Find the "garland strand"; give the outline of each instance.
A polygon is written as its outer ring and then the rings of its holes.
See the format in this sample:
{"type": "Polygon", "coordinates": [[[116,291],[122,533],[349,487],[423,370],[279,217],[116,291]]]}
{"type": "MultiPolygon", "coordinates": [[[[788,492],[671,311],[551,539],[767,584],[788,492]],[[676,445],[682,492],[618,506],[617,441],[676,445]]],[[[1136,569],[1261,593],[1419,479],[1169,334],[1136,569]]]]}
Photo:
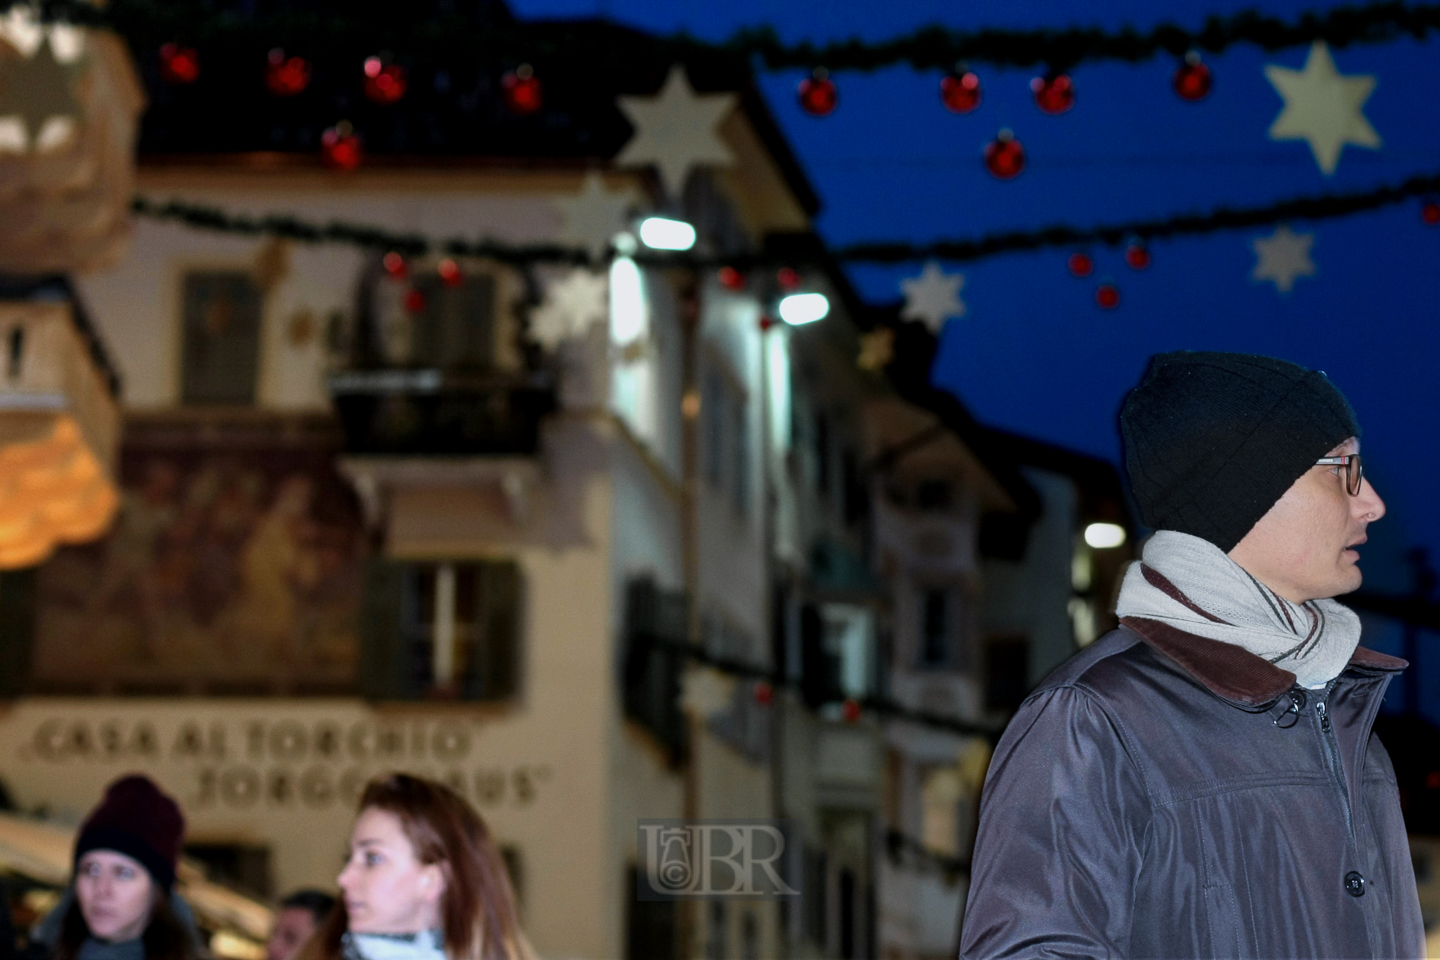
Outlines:
{"type": "MultiPolygon", "coordinates": [[[[1385,185],[1368,190],[1299,197],[1262,206],[1243,208],[1220,207],[1208,212],[1118,223],[1085,228],[1059,224],[1032,231],[1001,231],[970,239],[942,240],[929,243],[865,242],[839,246],[829,255],[840,262],[900,263],[930,259],[972,263],[1004,253],[1075,247],[1098,242],[1114,246],[1132,238],[1148,240],[1200,235],[1294,220],[1314,221],[1340,218],[1397,204],[1410,198],[1440,193],[1439,172],[1412,177],[1397,185],[1385,185]]],[[[257,218],[229,214],[218,208],[176,201],[159,204],[137,196],[131,206],[137,215],[159,220],[177,221],[196,228],[250,236],[267,235],[311,243],[343,243],[373,250],[393,250],[409,257],[438,253],[459,257],[481,257],[516,266],[545,263],[583,266],[593,262],[589,250],[555,244],[512,244],[490,238],[437,240],[413,233],[395,233],[380,227],[333,220],[323,226],[289,215],[272,214],[257,218]]],[[[633,259],[646,264],[702,269],[729,266],[740,269],[772,265],[796,265],[806,257],[787,257],[782,264],[758,254],[710,256],[640,252],[633,259]]]]}
{"type": "MultiPolygon", "coordinates": [[[[775,690],[788,689],[799,690],[801,685],[772,669],[757,667],[745,662],[713,655],[701,647],[688,643],[647,635],[641,643],[650,648],[678,654],[690,661],[739,679],[767,683],[775,690]]],[[[859,707],[882,717],[899,720],[966,736],[982,737],[992,744],[998,740],[1002,731],[1000,727],[967,721],[931,711],[914,710],[888,698],[869,697],[855,701],[859,707]]]]}
{"type": "MultiPolygon", "coordinates": [[[[952,69],[958,62],[983,63],[999,67],[1047,66],[1058,71],[1084,63],[1110,61],[1142,63],[1162,54],[1178,57],[1193,49],[1219,53],[1242,43],[1272,51],[1324,41],[1337,48],[1357,43],[1383,43],[1406,35],[1420,40],[1440,28],[1440,4],[1408,4],[1394,0],[1374,3],[1303,12],[1290,21],[1251,10],[1225,16],[1211,15],[1197,31],[1166,22],[1143,32],[1130,27],[1110,31],[1094,28],[1014,30],[1000,29],[957,30],[934,24],[885,41],[867,42],[855,38],[831,43],[784,42],[772,26],[742,28],[720,43],[706,42],[684,33],[636,37],[636,51],[662,61],[720,54],[775,70],[824,66],[831,70],[871,71],[905,63],[917,70],[952,69]]],[[[367,34],[382,47],[406,49],[406,43],[431,34],[423,24],[391,23],[382,28],[361,22],[358,17],[279,11],[252,18],[210,6],[165,4],[155,0],[115,0],[102,8],[84,0],[40,0],[41,19],[113,27],[131,39],[169,29],[209,43],[268,35],[276,46],[327,35],[351,37],[367,34]]],[[[445,44],[451,56],[466,52],[483,60],[525,61],[539,54],[560,58],[583,55],[593,39],[588,26],[527,25],[520,22],[482,33],[474,30],[468,40],[450,36],[445,44]]],[[[25,0],[0,0],[1,14],[25,0]]]]}

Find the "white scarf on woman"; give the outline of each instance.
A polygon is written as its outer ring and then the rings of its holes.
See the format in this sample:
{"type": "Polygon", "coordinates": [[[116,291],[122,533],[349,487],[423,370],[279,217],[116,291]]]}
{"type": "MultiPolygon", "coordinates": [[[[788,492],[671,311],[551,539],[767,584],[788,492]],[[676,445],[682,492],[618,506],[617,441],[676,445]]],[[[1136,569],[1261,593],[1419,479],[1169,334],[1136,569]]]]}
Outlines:
{"type": "Polygon", "coordinates": [[[1132,564],[1123,581],[1116,610],[1118,617],[1137,617],[1160,621],[1187,633],[1236,645],[1297,676],[1297,682],[1308,689],[1322,687],[1341,673],[1358,645],[1361,627],[1357,614],[1332,599],[1311,600],[1298,605],[1274,593],[1208,540],[1173,531],[1157,531],[1145,545],[1141,561],[1132,564]]]}

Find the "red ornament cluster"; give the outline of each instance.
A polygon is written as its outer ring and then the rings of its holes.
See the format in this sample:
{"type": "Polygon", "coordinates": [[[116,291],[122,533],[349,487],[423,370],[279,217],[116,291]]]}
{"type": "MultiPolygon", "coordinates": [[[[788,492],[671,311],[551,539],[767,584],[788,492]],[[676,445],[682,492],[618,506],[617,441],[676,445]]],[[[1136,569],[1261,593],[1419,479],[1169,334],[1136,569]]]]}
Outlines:
{"type": "Polygon", "coordinates": [[[323,163],[330,168],[343,171],[355,170],[360,164],[363,156],[361,140],[348,121],[342,121],[323,132],[321,139],[321,153],[323,163]]]}
{"type": "Polygon", "coordinates": [[[1001,129],[994,140],[987,144],[984,150],[983,157],[985,167],[994,176],[1003,180],[1012,179],[1024,170],[1025,162],[1025,154],[1022,146],[1009,129],[1001,129]]]}
{"type": "Polygon", "coordinates": [[[825,68],[816,68],[810,78],[802,80],[798,87],[798,98],[801,106],[810,116],[821,117],[827,116],[834,111],[838,103],[838,89],[825,68]]]}
{"type": "Polygon", "coordinates": [[[1073,82],[1069,75],[1061,73],[1032,78],[1030,85],[1036,104],[1042,112],[1052,115],[1063,113],[1074,107],[1075,91],[1073,82]]]}
{"type": "Polygon", "coordinates": [[[1124,253],[1124,257],[1127,265],[1136,270],[1146,269],[1150,264],[1150,254],[1143,242],[1137,240],[1131,242],[1127,247],[1124,253]]]}
{"type": "Polygon", "coordinates": [[[267,87],[275,96],[288,97],[298,95],[308,87],[311,77],[311,64],[306,60],[297,56],[287,57],[284,50],[277,48],[268,53],[265,77],[267,87]]]}
{"type": "Polygon", "coordinates": [[[717,278],[721,285],[727,289],[736,292],[743,291],[746,285],[745,277],[740,271],[732,267],[726,266],[718,271],[717,278]]]}
{"type": "Polygon", "coordinates": [[[1432,201],[1428,201],[1422,205],[1420,213],[1422,221],[1429,226],[1433,226],[1440,225],[1440,202],[1432,201]]]}
{"type": "Polygon", "coordinates": [[[365,95],[374,102],[384,105],[393,104],[403,98],[407,88],[407,80],[404,68],[396,64],[386,63],[378,56],[370,56],[364,62],[363,67],[365,95]]]}
{"type": "Polygon", "coordinates": [[[523,64],[514,70],[506,73],[501,80],[502,93],[508,109],[514,114],[523,116],[537,112],[543,104],[543,90],[540,80],[534,75],[533,68],[528,64],[523,64]]]}
{"type": "Polygon", "coordinates": [[[793,290],[798,289],[802,281],[800,274],[792,268],[788,267],[784,267],[777,270],[776,278],[778,285],[785,290],[793,290]]]}
{"type": "Polygon", "coordinates": [[[1118,307],[1120,300],[1120,295],[1118,287],[1109,281],[1100,284],[1095,293],[1095,303],[1103,309],[1109,310],[1118,307]]]}
{"type": "Polygon", "coordinates": [[[198,79],[200,72],[200,64],[198,53],[194,48],[182,47],[172,42],[160,46],[158,54],[159,67],[162,79],[169,84],[179,86],[192,84],[198,79]]]}
{"type": "Polygon", "coordinates": [[[1072,275],[1081,278],[1089,277],[1093,272],[1094,268],[1093,258],[1089,254],[1082,252],[1075,252],[1070,255],[1067,262],[1068,268],[1072,275]]]}
{"type": "Polygon", "coordinates": [[[409,274],[408,266],[402,255],[394,251],[385,254],[382,260],[382,266],[390,277],[397,280],[404,280],[409,274]]]}
{"type": "Polygon", "coordinates": [[[1192,102],[1204,99],[1210,92],[1212,85],[1211,71],[1201,60],[1197,52],[1192,51],[1187,53],[1182,64],[1175,71],[1172,82],[1176,93],[1184,100],[1192,102]]]}
{"type": "Polygon", "coordinates": [[[953,113],[969,113],[979,106],[981,99],[981,85],[978,75],[969,70],[958,70],[942,78],[940,87],[942,103],[953,113]]]}

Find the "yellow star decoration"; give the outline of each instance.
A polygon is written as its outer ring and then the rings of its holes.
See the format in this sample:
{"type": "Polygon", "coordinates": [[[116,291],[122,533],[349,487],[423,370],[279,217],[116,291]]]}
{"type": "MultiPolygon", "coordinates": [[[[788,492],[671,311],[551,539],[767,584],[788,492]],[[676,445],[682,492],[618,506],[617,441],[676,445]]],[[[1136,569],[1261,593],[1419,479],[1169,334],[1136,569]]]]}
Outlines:
{"type": "Polygon", "coordinates": [[[890,327],[878,327],[860,337],[861,349],[856,363],[860,369],[870,371],[880,371],[890,364],[894,357],[895,330],[890,327]]]}
{"type": "Polygon", "coordinates": [[[1375,88],[1376,77],[1368,74],[1344,75],[1339,73],[1326,44],[1317,40],[1312,46],[1303,70],[1295,70],[1271,64],[1264,67],[1266,77],[1284,100],[1284,107],[1267,132],[1271,140],[1307,140],[1320,170],[1328,176],[1335,172],[1344,145],[1349,144],[1374,149],[1381,147],[1381,138],[1364,115],[1363,107],[1375,88]]]}

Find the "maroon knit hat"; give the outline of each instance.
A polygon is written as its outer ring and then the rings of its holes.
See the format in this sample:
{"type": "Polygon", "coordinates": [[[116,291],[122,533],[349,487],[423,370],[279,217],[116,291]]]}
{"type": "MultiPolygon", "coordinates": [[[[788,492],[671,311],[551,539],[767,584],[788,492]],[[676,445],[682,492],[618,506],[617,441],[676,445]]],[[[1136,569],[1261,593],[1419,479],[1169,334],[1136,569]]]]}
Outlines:
{"type": "Polygon", "coordinates": [[[145,776],[133,773],[114,782],[108,788],[101,802],[83,823],[76,842],[74,860],[76,864],[85,853],[99,849],[121,853],[141,862],[157,885],[168,891],[173,884],[184,832],[184,818],[178,805],[145,776]]]}

